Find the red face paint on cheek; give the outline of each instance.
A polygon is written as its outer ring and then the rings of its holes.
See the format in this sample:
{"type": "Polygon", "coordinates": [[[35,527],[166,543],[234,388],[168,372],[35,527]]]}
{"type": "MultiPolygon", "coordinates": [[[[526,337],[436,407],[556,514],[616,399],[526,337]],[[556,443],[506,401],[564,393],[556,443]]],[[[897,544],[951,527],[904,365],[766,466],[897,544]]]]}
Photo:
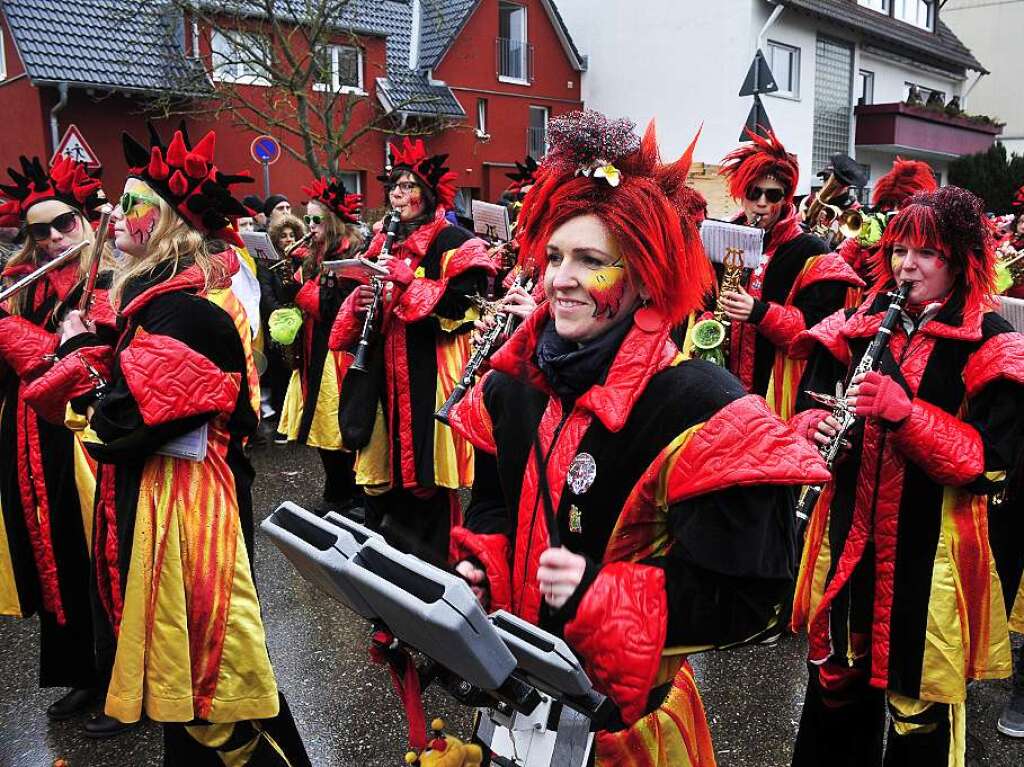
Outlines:
{"type": "Polygon", "coordinates": [[[146,243],[153,232],[159,217],[159,208],[154,205],[139,203],[125,216],[125,223],[126,231],[135,243],[141,245],[146,243]]]}
{"type": "Polygon", "coordinates": [[[603,316],[611,320],[619,312],[626,291],[627,283],[625,269],[617,264],[596,269],[588,275],[582,282],[584,288],[594,302],[595,306],[593,317],[597,318],[603,316]]]}

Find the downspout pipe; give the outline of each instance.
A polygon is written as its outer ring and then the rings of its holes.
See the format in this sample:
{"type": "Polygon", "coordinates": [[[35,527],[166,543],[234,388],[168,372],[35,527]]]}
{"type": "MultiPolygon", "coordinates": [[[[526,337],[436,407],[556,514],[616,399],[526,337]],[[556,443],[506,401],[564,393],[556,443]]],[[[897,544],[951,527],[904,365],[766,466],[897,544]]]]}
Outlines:
{"type": "Polygon", "coordinates": [[[52,147],[51,154],[55,154],[59,145],[60,139],[60,133],[58,121],[58,114],[66,107],[68,100],[68,86],[67,82],[61,82],[57,84],[57,88],[60,98],[50,111],[50,124],[52,147]]]}
{"type": "Polygon", "coordinates": [[[983,77],[988,73],[984,71],[980,71],[977,76],[962,95],[960,101],[962,109],[966,109],[967,103],[967,98],[983,77]]]}
{"type": "Polygon", "coordinates": [[[776,5],[774,9],[759,32],[757,38],[757,49],[763,49],[764,43],[764,39],[769,30],[777,21],[785,9],[783,5],[776,5]]]}

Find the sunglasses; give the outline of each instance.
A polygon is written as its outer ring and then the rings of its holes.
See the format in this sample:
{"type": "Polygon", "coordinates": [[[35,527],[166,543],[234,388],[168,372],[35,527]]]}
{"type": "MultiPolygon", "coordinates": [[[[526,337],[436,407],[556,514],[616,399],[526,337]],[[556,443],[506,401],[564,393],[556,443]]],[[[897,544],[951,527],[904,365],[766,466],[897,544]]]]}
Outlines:
{"type": "Polygon", "coordinates": [[[752,202],[756,202],[760,200],[762,196],[765,197],[768,203],[773,204],[780,202],[784,198],[785,194],[784,190],[776,188],[764,189],[755,185],[747,191],[745,197],[752,202]]]}
{"type": "Polygon", "coordinates": [[[314,214],[308,214],[303,216],[303,219],[307,226],[314,225],[319,225],[323,223],[324,217],[320,215],[314,214]]]}
{"type": "Polygon", "coordinates": [[[78,213],[73,211],[69,211],[59,215],[50,221],[29,224],[27,228],[30,235],[35,241],[41,241],[50,239],[51,233],[51,229],[55,229],[62,234],[68,234],[72,232],[77,228],[78,222],[78,213]]]}
{"type": "Polygon", "coordinates": [[[132,210],[135,206],[141,202],[156,205],[159,201],[155,198],[147,195],[125,191],[120,198],[120,206],[123,213],[127,213],[132,210]]]}

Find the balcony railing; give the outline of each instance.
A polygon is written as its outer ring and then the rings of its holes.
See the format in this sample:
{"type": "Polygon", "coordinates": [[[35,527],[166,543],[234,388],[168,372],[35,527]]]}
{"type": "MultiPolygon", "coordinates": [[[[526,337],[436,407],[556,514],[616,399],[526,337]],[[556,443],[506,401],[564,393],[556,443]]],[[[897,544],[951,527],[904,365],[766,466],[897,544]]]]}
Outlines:
{"type": "Polygon", "coordinates": [[[854,110],[857,119],[855,146],[867,148],[875,147],[887,151],[905,153],[909,150],[921,157],[955,157],[985,151],[991,147],[1003,126],[990,120],[946,113],[940,110],[898,102],[885,104],[857,105],[854,110]]]}
{"type": "Polygon", "coordinates": [[[532,83],[534,79],[533,61],[534,57],[533,45],[524,41],[498,37],[496,41],[496,61],[497,75],[502,78],[532,83]]]}
{"type": "Polygon", "coordinates": [[[529,156],[538,160],[544,156],[547,151],[546,136],[546,128],[542,127],[528,127],[528,139],[527,143],[529,156]]]}

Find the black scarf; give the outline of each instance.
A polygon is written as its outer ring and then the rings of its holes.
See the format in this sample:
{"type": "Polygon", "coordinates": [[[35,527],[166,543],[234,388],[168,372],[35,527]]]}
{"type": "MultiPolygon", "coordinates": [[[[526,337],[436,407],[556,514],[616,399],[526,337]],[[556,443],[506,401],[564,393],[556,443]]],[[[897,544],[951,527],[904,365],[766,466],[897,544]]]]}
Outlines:
{"type": "Polygon", "coordinates": [[[557,395],[564,399],[574,400],[595,385],[603,381],[626,334],[632,326],[632,317],[627,317],[596,338],[581,345],[557,335],[554,318],[549,319],[541,335],[536,351],[536,363],[557,395]]]}

